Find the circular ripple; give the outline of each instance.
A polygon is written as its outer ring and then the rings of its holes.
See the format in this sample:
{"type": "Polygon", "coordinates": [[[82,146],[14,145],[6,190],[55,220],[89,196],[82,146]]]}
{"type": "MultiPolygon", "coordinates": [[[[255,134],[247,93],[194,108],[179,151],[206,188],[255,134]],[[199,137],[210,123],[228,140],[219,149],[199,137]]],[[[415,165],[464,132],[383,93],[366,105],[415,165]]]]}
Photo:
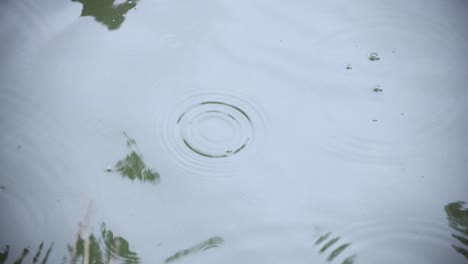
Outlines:
{"type": "Polygon", "coordinates": [[[354,252],[362,263],[374,263],[378,259],[385,259],[390,261],[384,263],[436,263],[440,262],[433,259],[435,257],[449,260],[450,263],[461,263],[456,252],[450,247],[454,242],[450,235],[450,230],[446,224],[442,222],[419,219],[405,218],[407,219],[393,219],[389,221],[375,221],[371,220],[350,225],[346,231],[339,233],[344,237],[352,244],[354,252]]]}
{"type": "Polygon", "coordinates": [[[246,147],[253,136],[253,128],[252,121],[247,113],[236,105],[221,101],[203,101],[191,106],[177,119],[177,128],[181,139],[185,146],[195,153],[202,156],[210,158],[224,158],[236,154],[246,147]]]}
{"type": "Polygon", "coordinates": [[[194,95],[176,106],[175,110],[165,117],[163,144],[170,152],[170,156],[185,169],[195,173],[209,174],[213,172],[217,174],[232,171],[233,166],[232,162],[250,150],[255,142],[263,125],[263,118],[259,111],[250,102],[231,95],[207,92],[194,95]]]}

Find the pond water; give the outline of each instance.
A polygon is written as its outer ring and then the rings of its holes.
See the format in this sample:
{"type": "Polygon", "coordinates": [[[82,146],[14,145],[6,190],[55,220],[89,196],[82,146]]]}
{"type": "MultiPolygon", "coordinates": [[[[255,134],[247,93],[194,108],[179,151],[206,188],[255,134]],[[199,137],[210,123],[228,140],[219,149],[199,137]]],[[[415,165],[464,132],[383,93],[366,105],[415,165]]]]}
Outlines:
{"type": "Polygon", "coordinates": [[[464,0],[366,1],[293,1],[79,0],[3,0],[0,5],[0,263],[357,263],[468,263],[468,62],[468,2],[464,0]]]}

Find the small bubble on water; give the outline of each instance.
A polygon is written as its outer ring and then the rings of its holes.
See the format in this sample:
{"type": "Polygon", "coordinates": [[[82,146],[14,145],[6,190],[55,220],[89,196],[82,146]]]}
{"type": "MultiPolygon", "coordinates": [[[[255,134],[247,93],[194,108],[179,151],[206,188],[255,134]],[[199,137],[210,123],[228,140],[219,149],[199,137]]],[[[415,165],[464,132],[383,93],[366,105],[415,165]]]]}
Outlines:
{"type": "Polygon", "coordinates": [[[377,53],[371,53],[369,57],[369,60],[372,61],[379,61],[380,59],[380,58],[377,53]]]}

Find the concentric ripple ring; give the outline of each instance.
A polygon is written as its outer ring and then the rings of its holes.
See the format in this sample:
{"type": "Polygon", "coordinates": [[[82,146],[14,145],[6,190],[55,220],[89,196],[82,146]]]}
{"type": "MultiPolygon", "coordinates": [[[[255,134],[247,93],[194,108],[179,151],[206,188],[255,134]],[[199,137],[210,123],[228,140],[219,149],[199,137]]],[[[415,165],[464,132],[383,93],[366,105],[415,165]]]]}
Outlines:
{"type": "Polygon", "coordinates": [[[252,121],[248,114],[240,107],[231,102],[217,101],[201,101],[190,105],[180,116],[177,120],[177,128],[180,138],[185,146],[196,154],[209,158],[225,158],[238,153],[246,147],[251,140],[254,134],[252,121]]]}

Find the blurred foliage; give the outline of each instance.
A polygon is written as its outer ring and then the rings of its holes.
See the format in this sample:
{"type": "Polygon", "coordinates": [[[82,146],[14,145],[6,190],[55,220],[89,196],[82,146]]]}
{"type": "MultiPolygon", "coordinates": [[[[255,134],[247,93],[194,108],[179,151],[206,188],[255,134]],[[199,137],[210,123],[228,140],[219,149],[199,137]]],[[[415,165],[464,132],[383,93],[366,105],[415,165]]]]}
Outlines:
{"type": "Polygon", "coordinates": [[[72,0],[72,2],[78,2],[82,3],[83,7],[82,11],[81,16],[91,16],[95,18],[95,20],[105,25],[110,30],[115,30],[119,28],[124,21],[127,12],[131,9],[136,7],[138,0],[127,0],[123,3],[116,5],[114,5],[115,0],[72,0]]]}
{"type": "MultiPolygon", "coordinates": [[[[319,236],[315,243],[315,247],[319,247],[318,254],[328,253],[327,262],[331,262],[337,257],[343,253],[352,243],[342,243],[344,244],[337,243],[342,239],[338,236],[333,237],[331,232],[327,232],[319,236]]],[[[353,264],[355,259],[355,255],[351,255],[345,259],[340,263],[344,264],[353,264]]]]}
{"type": "Polygon", "coordinates": [[[224,240],[220,237],[213,237],[209,239],[191,247],[177,252],[165,260],[165,264],[179,259],[183,257],[203,251],[213,248],[221,246],[224,242],[224,240]]]}
{"type": "MultiPolygon", "coordinates": [[[[16,264],[23,264],[24,260],[24,264],[28,263],[39,264],[46,264],[53,247],[53,244],[50,245],[46,252],[44,256],[42,257],[44,246],[44,242],[41,242],[38,248],[38,249],[30,261],[27,260],[30,252],[30,250],[28,247],[24,248],[20,256],[11,263],[16,264]]],[[[6,264],[10,253],[10,246],[6,245],[4,248],[3,252],[0,252],[0,264],[6,264]]]]}
{"type": "MultiPolygon", "coordinates": [[[[93,264],[102,264],[113,263],[114,260],[119,259],[118,263],[131,264],[135,264],[140,263],[137,253],[131,251],[127,240],[118,236],[114,236],[113,232],[106,229],[104,222],[101,226],[101,231],[100,236],[90,235],[88,239],[85,240],[79,236],[74,246],[70,245],[67,246],[70,257],[70,263],[77,264],[83,263],[83,259],[88,256],[88,263],[93,264]]],[[[68,259],[65,257],[62,263],[67,263],[68,259]]]]}
{"type": "Polygon", "coordinates": [[[464,208],[465,202],[458,201],[458,202],[451,203],[445,206],[445,210],[449,224],[449,226],[457,232],[453,233],[451,236],[463,244],[465,247],[458,246],[456,245],[452,245],[452,248],[456,251],[461,254],[468,260],[468,209],[464,208]]]}
{"type": "Polygon", "coordinates": [[[124,131],[124,134],[127,139],[127,145],[132,151],[124,158],[116,163],[113,169],[108,169],[107,172],[118,172],[124,178],[128,178],[133,181],[134,180],[138,180],[144,182],[156,183],[160,181],[160,174],[149,168],[148,168],[143,160],[142,155],[138,153],[135,139],[130,138],[124,131]]]}

